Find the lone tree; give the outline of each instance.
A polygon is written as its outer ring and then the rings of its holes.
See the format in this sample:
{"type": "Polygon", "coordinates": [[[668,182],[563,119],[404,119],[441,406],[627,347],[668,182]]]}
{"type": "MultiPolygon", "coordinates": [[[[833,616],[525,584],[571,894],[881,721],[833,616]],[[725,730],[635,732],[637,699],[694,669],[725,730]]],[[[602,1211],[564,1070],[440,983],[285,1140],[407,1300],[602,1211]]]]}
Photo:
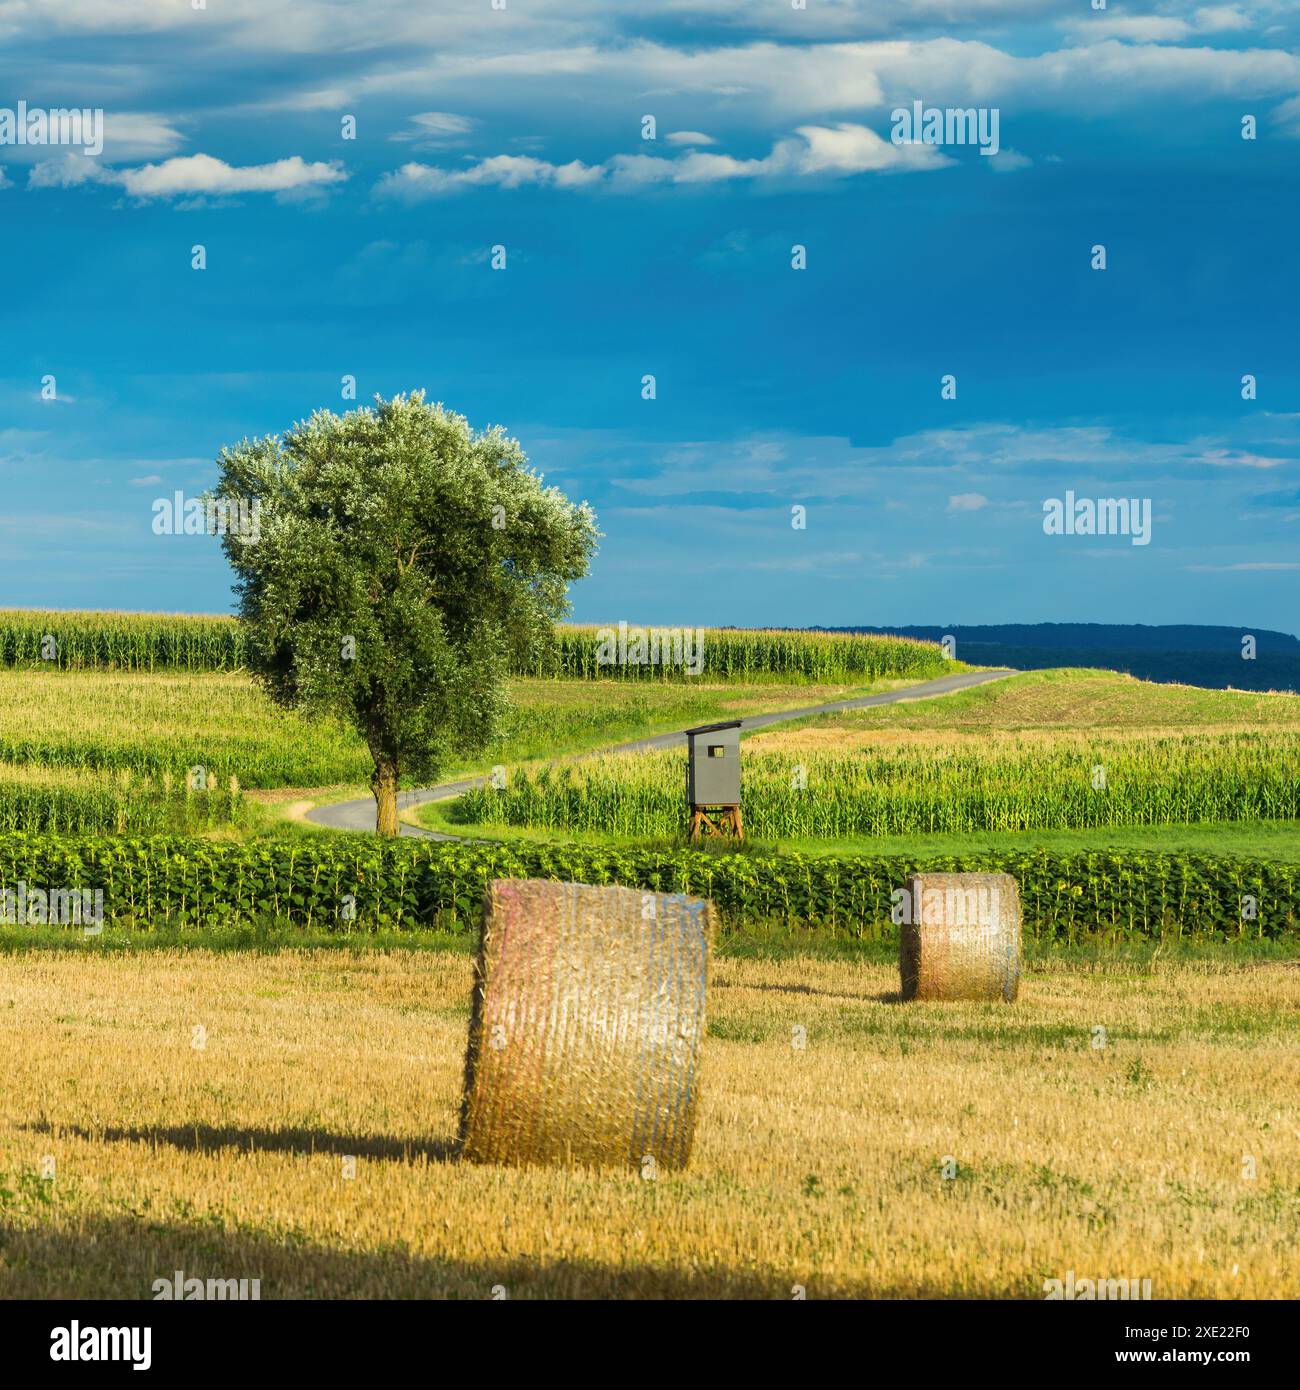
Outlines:
{"type": "Polygon", "coordinates": [[[568,612],[567,584],[585,574],[599,532],[588,504],[576,505],[530,470],[518,442],[497,429],[475,434],[464,419],[414,392],[342,415],[320,410],[287,432],[222,449],[217,497],[246,507],[256,524],[226,533],[222,546],[236,573],[241,617],[249,629],[251,664],[276,703],[351,723],[365,739],[375,764],[371,780],[380,835],[396,836],[398,778],[434,779],[449,756],[479,750],[496,734],[507,705],[505,683],[512,658],[535,658],[553,639],[553,623],[568,612]]]}

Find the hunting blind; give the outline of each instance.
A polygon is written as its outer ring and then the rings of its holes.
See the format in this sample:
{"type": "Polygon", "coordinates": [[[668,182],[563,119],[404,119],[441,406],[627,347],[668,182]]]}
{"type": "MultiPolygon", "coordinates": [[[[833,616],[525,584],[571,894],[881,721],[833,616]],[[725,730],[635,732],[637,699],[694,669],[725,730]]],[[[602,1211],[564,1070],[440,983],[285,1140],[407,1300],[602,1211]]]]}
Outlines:
{"type": "Polygon", "coordinates": [[[743,837],[740,803],[740,720],[735,720],[688,729],[687,796],[690,812],[690,839],[697,839],[703,834],[731,833],[739,839],[743,837]]]}

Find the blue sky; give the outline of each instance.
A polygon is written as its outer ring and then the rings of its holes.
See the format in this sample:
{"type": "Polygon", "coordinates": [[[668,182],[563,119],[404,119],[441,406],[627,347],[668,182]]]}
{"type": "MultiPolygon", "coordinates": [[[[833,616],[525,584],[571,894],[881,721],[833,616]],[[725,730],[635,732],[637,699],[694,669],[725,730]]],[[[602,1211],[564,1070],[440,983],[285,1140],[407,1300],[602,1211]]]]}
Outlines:
{"type": "Polygon", "coordinates": [[[153,500],[210,485],[222,444],[280,430],[319,407],[342,410],[341,378],[355,375],[359,399],[421,387],[479,425],[505,425],[549,480],[594,504],[605,536],[591,576],[573,591],[579,619],[759,625],[1044,621],[1193,622],[1300,629],[1300,264],[1300,14],[1291,2],[1110,4],[1099,13],[1085,0],[831,0],[646,4],[632,14],[593,0],[410,4],[191,0],[0,0],[0,108],[102,107],[104,153],[1,144],[0,605],[228,611],[231,585],[215,539],[153,535],[153,500]],[[1000,151],[891,142],[891,111],[915,102],[998,111],[1000,151]],[[1043,502],[1074,495],[1151,499],[1152,539],[1044,535],[1043,502]]]}

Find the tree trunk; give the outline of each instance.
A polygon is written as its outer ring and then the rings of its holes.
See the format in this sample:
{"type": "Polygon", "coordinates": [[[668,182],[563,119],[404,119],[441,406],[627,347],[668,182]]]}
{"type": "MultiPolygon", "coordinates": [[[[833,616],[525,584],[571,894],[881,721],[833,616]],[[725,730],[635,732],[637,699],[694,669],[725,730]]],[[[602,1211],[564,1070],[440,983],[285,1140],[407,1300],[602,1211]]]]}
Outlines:
{"type": "Polygon", "coordinates": [[[376,832],[381,836],[396,837],[399,833],[397,802],[398,773],[396,763],[387,758],[377,759],[370,785],[377,804],[376,832]]]}

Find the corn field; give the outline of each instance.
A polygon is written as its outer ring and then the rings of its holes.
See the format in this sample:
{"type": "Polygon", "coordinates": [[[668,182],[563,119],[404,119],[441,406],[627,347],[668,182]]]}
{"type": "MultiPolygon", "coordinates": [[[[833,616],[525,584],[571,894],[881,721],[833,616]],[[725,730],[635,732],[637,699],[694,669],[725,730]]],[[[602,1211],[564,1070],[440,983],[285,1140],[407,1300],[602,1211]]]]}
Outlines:
{"type": "MultiPolygon", "coordinates": [[[[561,625],[556,628],[554,648],[515,673],[520,675],[664,681],[789,679],[832,682],[864,681],[887,677],[927,677],[940,675],[952,668],[936,644],[886,636],[840,634],[793,630],[701,629],[702,670],[694,677],[680,664],[629,660],[601,664],[601,636],[618,630],[590,625],[561,625]]],[[[629,628],[626,646],[635,641],[636,628],[629,628]]]]}
{"type": "Polygon", "coordinates": [[[150,834],[168,831],[194,832],[242,823],[244,803],[237,781],[233,778],[223,784],[205,783],[196,786],[188,770],[177,777],[165,772],[160,778],[138,777],[128,772],[59,776],[44,769],[0,765],[0,831],[44,832],[62,834],[150,834]]]}
{"type": "MultiPolygon", "coordinates": [[[[130,613],[0,610],[0,667],[45,667],[64,670],[227,672],[247,667],[248,645],[244,628],[231,617],[130,613]]],[[[746,681],[769,679],[841,682],[857,682],[892,676],[921,678],[941,674],[950,667],[935,644],[884,636],[705,628],[702,640],[703,667],[697,678],[746,681]]],[[[513,674],[525,676],[690,681],[695,678],[680,665],[627,663],[600,664],[597,626],[561,625],[556,628],[554,648],[518,665],[513,674]]]]}
{"type": "Polygon", "coordinates": [[[364,743],[353,732],[326,720],[310,720],[272,705],[246,673],[206,674],[15,670],[0,672],[0,763],[50,769],[50,776],[123,771],[155,780],[202,766],[208,781],[224,782],[234,775],[245,787],[318,786],[367,780],[372,764],[364,743]]]}
{"type": "Polygon", "coordinates": [[[228,617],[106,612],[65,612],[30,610],[0,610],[0,666],[45,666],[67,670],[111,669],[141,672],[170,670],[191,672],[230,671],[246,666],[247,650],[244,632],[236,620],[228,617]]]}
{"type": "MultiPolygon", "coordinates": [[[[983,746],[966,743],[878,748],[853,754],[742,752],[742,799],[746,827],[754,837],[776,839],[1115,827],[1300,817],[1300,733],[1278,731],[1194,736],[1014,740],[983,746]]],[[[684,753],[672,751],[594,758],[509,777],[505,789],[479,789],[462,798],[458,813],[474,823],[658,837],[681,834],[687,819],[684,753]]]]}

